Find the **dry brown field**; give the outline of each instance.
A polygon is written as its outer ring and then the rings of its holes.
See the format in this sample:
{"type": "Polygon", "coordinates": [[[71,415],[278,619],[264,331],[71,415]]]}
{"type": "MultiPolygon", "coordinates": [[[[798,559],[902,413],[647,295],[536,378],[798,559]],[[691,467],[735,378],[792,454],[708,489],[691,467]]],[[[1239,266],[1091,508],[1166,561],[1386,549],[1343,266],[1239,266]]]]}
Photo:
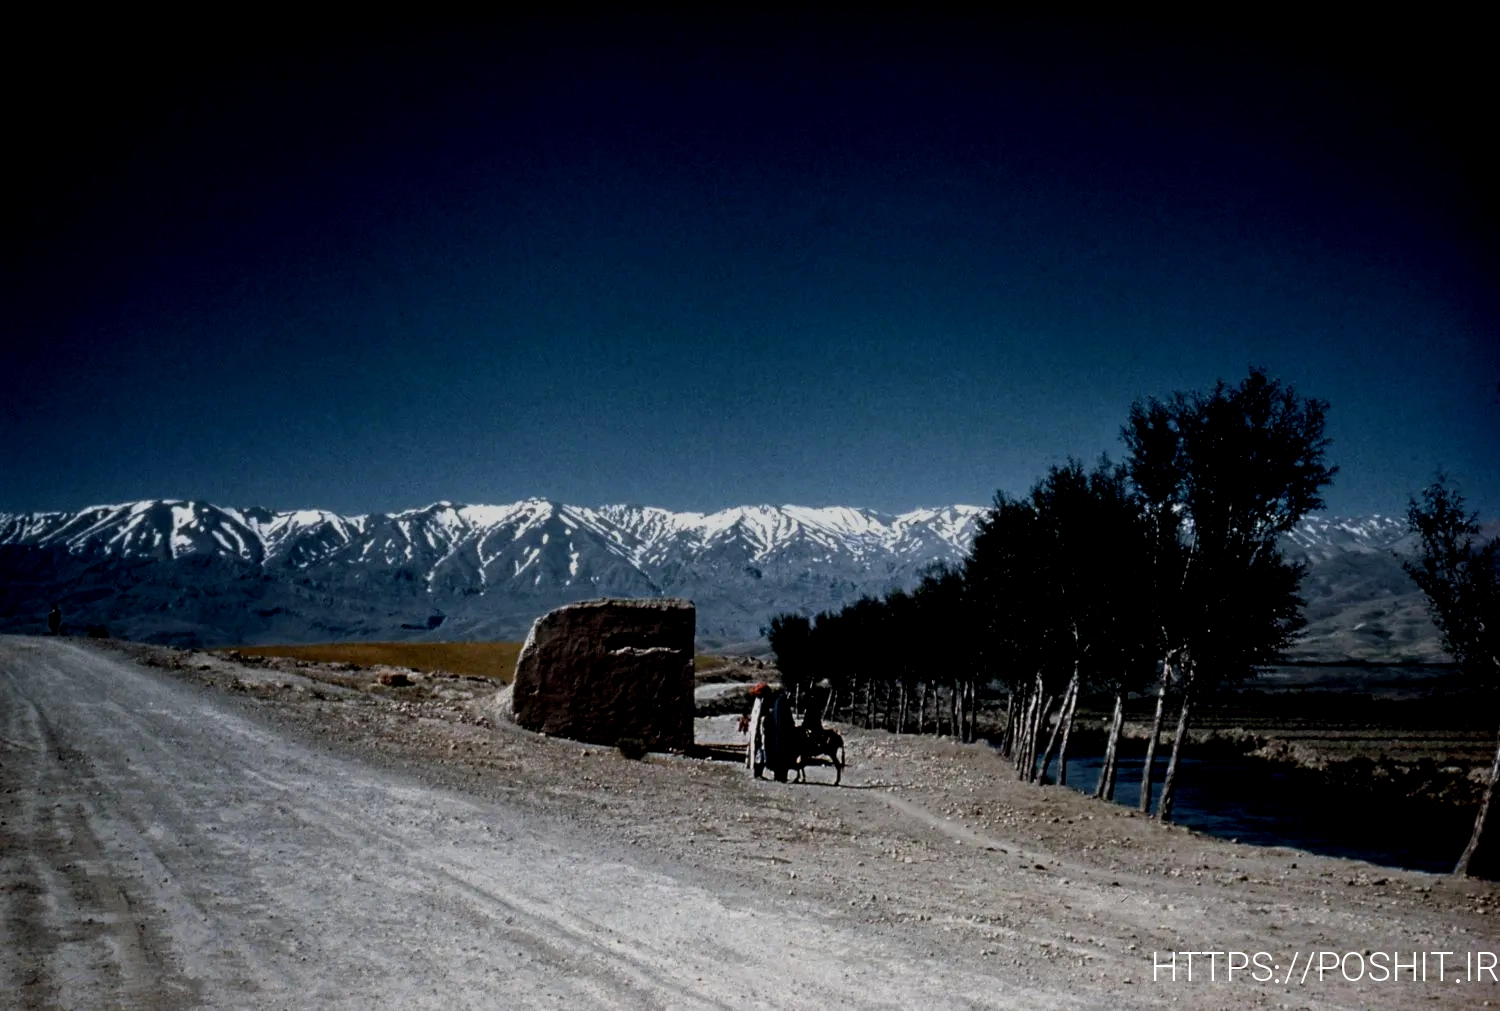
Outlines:
{"type": "Polygon", "coordinates": [[[368,667],[380,665],[492,678],[507,684],[513,677],[516,660],[522,645],[518,642],[343,642],[296,645],[236,646],[235,651],[245,656],[280,657],[325,664],[344,663],[368,667]]]}
{"type": "MultiPolygon", "coordinates": [[[[492,678],[502,683],[511,682],[522,642],[353,642],[288,645],[242,646],[232,649],[243,656],[280,657],[324,664],[345,663],[368,667],[380,665],[492,678]]],[[[700,670],[721,664],[722,660],[716,656],[700,654],[695,657],[695,669],[700,670]]],[[[226,655],[232,650],[215,651],[226,655]]]]}

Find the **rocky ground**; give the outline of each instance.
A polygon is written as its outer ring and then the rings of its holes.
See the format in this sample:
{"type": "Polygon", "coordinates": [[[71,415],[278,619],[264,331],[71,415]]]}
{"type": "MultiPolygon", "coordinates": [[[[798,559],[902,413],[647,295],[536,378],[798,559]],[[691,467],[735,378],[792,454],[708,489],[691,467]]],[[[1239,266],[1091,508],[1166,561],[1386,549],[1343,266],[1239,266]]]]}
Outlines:
{"type": "MultiPolygon", "coordinates": [[[[871,952],[889,952],[883,969],[898,983],[860,983],[856,974],[802,1002],[784,991],[773,1003],[895,1007],[916,1000],[953,1006],[1411,1007],[1500,1005],[1500,984],[1462,973],[1466,955],[1500,951],[1500,887],[1283,850],[1245,846],[1157,824],[1065,789],[1020,784],[989,747],[844,727],[850,766],[839,789],[827,785],[832,770],[812,769],[804,786],[755,781],[735,764],[662,755],[630,762],[611,749],[530,735],[491,717],[492,684],[484,679],[278,661],[245,664],[216,654],[119,644],[93,646],[186,683],[286,735],[438,789],[512,807],[560,833],[606,843],[635,863],[733,890],[767,915],[782,911],[831,930],[838,950],[793,950],[788,965],[816,963],[826,981],[871,952]],[[1374,980],[1378,952],[1398,952],[1403,963],[1420,952],[1448,951],[1444,983],[1430,955],[1427,980],[1374,980]],[[1266,970],[1242,969],[1226,981],[1224,956],[1197,955],[1191,983],[1179,954],[1175,974],[1152,966],[1185,951],[1265,953],[1266,970]],[[1313,952],[1338,952],[1344,970],[1302,973],[1313,952]]],[[[731,715],[699,719],[700,739],[734,739],[731,715]]],[[[689,986],[672,1004],[749,1004],[689,986]]],[[[485,1005],[471,993],[453,1005],[485,1005]]]]}

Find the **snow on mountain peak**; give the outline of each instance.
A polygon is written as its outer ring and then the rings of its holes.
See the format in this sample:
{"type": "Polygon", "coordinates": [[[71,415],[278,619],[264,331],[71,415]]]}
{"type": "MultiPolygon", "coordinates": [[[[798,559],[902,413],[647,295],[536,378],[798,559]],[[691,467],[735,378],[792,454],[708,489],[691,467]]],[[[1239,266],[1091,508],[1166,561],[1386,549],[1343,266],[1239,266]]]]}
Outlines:
{"type": "Polygon", "coordinates": [[[1408,533],[1405,519],[1377,514],[1351,518],[1317,514],[1301,520],[1286,536],[1291,543],[1304,550],[1324,550],[1335,548],[1362,550],[1381,550],[1389,548],[1404,538],[1408,533]]]}
{"type": "MultiPolygon", "coordinates": [[[[699,604],[699,634],[707,641],[739,643],[752,639],[770,614],[789,609],[810,613],[912,583],[932,561],[958,562],[971,543],[985,509],[968,505],[923,507],[896,514],[845,506],[745,505],[704,513],[628,504],[587,507],[534,498],[497,506],[439,502],[401,512],[348,516],[317,509],[274,511],[172,499],[102,505],[71,512],[0,514],[0,547],[30,547],[74,555],[79,562],[22,551],[0,555],[34,581],[37,566],[56,573],[56,584],[38,590],[53,599],[75,600],[64,608],[133,635],[173,635],[182,623],[200,622],[205,641],[315,641],[333,636],[380,638],[399,628],[423,628],[433,610],[446,614],[443,635],[476,638],[521,635],[535,616],[560,603],[595,596],[687,595],[699,604]]],[[[1388,555],[1411,547],[1403,518],[1314,516],[1301,521],[1286,537],[1283,548],[1312,562],[1343,557],[1385,566],[1376,575],[1402,586],[1400,569],[1388,555]]]]}
{"type": "Polygon", "coordinates": [[[961,506],[916,510],[894,516],[860,508],[747,505],[702,514],[635,505],[573,506],[535,498],[504,505],[459,505],[446,500],[397,513],[350,517],[317,508],[282,511],[230,508],[186,500],[152,500],[83,509],[75,513],[41,513],[0,516],[0,543],[62,544],[75,554],[96,547],[110,554],[177,557],[188,554],[220,552],[253,562],[288,561],[299,568],[349,554],[349,561],[379,557],[393,563],[433,552],[448,560],[466,545],[475,545],[475,562],[482,570],[501,549],[497,535],[515,544],[555,527],[560,533],[591,533],[612,553],[638,567],[659,563],[668,555],[697,555],[734,545],[751,560],[763,560],[799,542],[858,558],[874,552],[903,552],[919,532],[929,533],[949,551],[963,551],[972,535],[979,507],[961,506]]]}

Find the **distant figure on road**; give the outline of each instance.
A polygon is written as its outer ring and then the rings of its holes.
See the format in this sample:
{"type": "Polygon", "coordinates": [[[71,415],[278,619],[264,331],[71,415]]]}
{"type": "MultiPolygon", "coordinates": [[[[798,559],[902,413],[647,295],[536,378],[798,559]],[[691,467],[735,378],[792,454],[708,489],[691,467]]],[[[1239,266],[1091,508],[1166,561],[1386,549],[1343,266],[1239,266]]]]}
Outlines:
{"type": "Polygon", "coordinates": [[[757,778],[763,778],[764,769],[770,769],[776,782],[786,782],[789,771],[797,759],[799,729],[795,722],[789,693],[784,690],[775,690],[763,682],[751,687],[749,694],[755,699],[749,716],[742,719],[742,731],[748,731],[750,738],[747,753],[747,764],[757,778]]]}
{"type": "Polygon", "coordinates": [[[771,704],[771,710],[766,737],[766,750],[767,762],[777,782],[786,782],[788,771],[795,761],[797,749],[796,738],[798,730],[795,722],[791,700],[787,691],[783,689],[776,694],[771,704]]]}
{"type": "Polygon", "coordinates": [[[757,779],[762,778],[766,762],[765,747],[768,685],[763,682],[755,685],[748,692],[754,700],[750,714],[742,720],[742,732],[749,732],[749,741],[747,749],[747,765],[757,779]]]}
{"type": "Polygon", "coordinates": [[[60,609],[55,602],[47,618],[48,634],[54,636],[58,635],[60,631],[62,620],[60,609]]]}

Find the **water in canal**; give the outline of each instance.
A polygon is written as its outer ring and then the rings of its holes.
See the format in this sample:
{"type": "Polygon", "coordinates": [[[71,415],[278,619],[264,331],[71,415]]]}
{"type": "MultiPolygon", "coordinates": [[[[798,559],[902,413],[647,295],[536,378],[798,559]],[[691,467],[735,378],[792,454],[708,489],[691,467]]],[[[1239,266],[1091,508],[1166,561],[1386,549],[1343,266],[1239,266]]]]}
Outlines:
{"type": "MultiPolygon", "coordinates": [[[[1476,811],[1470,808],[1411,801],[1398,803],[1345,794],[1254,760],[1200,760],[1186,757],[1181,761],[1173,821],[1206,833],[1253,844],[1287,846],[1322,854],[1354,858],[1386,866],[1437,872],[1450,872],[1469,837],[1476,811]]],[[[1114,801],[1134,809],[1138,802],[1145,751],[1120,757],[1114,801]]],[[[1068,786],[1092,794],[1103,762],[1100,754],[1069,759],[1068,786]]],[[[1154,769],[1153,800],[1158,799],[1168,757],[1159,753],[1154,769]]]]}

